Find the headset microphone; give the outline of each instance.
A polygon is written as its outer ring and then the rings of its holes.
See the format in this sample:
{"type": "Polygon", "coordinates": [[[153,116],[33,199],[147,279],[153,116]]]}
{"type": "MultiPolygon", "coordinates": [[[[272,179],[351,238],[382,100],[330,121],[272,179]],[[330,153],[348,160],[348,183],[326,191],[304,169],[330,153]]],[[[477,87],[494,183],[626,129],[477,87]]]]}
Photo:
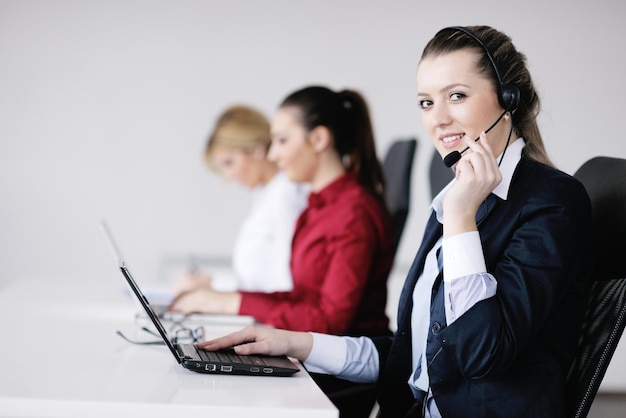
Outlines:
{"type": "MultiPolygon", "coordinates": [[[[443,161],[446,166],[450,168],[459,161],[462,156],[462,154],[466,152],[469,148],[469,146],[461,151],[454,151],[445,156],[443,161]]],[[[485,129],[485,133],[488,133],[502,118],[508,111],[506,109],[486,131],[485,129]]],[[[480,139],[480,136],[473,140],[476,142],[480,139]]]]}

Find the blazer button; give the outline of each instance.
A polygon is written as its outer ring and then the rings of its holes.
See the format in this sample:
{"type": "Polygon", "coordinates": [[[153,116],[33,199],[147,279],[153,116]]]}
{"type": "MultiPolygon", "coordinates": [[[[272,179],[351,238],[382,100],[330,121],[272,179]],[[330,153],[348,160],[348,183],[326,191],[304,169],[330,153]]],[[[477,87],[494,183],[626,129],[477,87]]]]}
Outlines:
{"type": "Polygon", "coordinates": [[[431,330],[433,334],[436,334],[441,330],[441,326],[438,322],[434,322],[431,327],[431,330]]]}

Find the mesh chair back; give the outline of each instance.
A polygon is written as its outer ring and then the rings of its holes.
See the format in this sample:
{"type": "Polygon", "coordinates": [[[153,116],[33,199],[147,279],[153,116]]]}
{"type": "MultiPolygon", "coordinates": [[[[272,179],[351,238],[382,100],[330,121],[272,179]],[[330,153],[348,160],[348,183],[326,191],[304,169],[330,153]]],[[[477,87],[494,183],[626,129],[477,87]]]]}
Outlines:
{"type": "Polygon", "coordinates": [[[626,252],[626,160],[607,157],[597,157],[588,161],[574,174],[584,185],[591,199],[593,215],[594,276],[578,346],[577,353],[567,378],[568,402],[569,415],[578,418],[586,417],[626,325],[626,265],[621,258],[626,252]]]}

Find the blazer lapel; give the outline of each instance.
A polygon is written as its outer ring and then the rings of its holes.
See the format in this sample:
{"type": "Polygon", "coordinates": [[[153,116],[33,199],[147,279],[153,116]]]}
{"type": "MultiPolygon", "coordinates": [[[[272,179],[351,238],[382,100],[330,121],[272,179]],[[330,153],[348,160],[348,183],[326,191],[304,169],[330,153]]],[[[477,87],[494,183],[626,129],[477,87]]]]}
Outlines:
{"type": "MultiPolygon", "coordinates": [[[[423,269],[426,256],[431,249],[442,234],[442,225],[437,221],[435,212],[433,211],[427,223],[422,242],[408,273],[400,296],[398,316],[398,329],[404,326],[410,328],[410,313],[412,310],[412,296],[415,285],[423,269]]],[[[490,194],[480,206],[476,215],[476,222],[478,226],[482,223],[497,204],[498,199],[494,194],[490,194]]]]}
{"type": "Polygon", "coordinates": [[[412,296],[415,285],[423,269],[426,256],[431,249],[442,234],[442,225],[438,222],[434,210],[427,223],[422,242],[405,280],[398,305],[399,309],[398,314],[398,329],[404,325],[410,327],[410,314],[412,310],[412,296]]]}
{"type": "Polygon", "coordinates": [[[498,197],[492,193],[491,193],[480,206],[477,211],[476,218],[475,217],[477,226],[481,226],[480,225],[491,211],[493,210],[496,205],[498,201],[498,197]]]}

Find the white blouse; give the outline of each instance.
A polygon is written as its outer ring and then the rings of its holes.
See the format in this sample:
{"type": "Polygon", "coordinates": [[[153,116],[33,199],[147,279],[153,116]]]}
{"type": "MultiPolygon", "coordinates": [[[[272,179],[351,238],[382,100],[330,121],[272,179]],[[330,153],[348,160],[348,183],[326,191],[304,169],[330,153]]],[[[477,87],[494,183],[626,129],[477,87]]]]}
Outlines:
{"type": "Polygon", "coordinates": [[[289,180],[284,172],[278,172],[268,183],[253,190],[253,201],[251,210],[239,229],[232,255],[232,271],[213,271],[213,287],[219,290],[236,290],[262,292],[288,291],[292,289],[292,280],[290,268],[291,247],[296,221],[308,203],[309,185],[295,183],[289,180]]]}

